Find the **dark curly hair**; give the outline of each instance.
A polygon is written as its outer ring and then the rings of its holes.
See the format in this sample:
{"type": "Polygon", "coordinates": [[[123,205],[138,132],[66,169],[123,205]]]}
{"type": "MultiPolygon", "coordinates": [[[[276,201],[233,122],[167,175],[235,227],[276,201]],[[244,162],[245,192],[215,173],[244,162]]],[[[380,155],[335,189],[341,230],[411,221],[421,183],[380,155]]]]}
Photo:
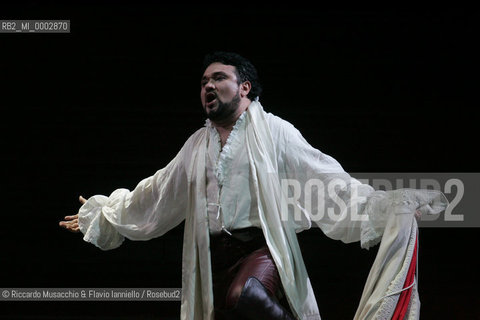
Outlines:
{"type": "Polygon", "coordinates": [[[251,83],[251,89],[247,96],[252,102],[254,100],[261,95],[262,89],[261,85],[259,81],[257,71],[253,64],[250,61],[236,53],[228,52],[217,51],[206,55],[203,62],[203,72],[211,64],[217,62],[227,65],[234,66],[238,80],[238,84],[248,81],[251,83]]]}

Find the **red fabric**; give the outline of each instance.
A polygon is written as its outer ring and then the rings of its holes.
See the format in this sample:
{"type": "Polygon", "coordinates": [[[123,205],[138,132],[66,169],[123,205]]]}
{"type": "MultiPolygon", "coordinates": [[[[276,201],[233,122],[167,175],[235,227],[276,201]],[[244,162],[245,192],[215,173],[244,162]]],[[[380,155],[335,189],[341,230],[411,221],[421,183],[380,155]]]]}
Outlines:
{"type": "MultiPolygon", "coordinates": [[[[407,290],[402,291],[398,300],[396,308],[392,317],[392,320],[402,320],[405,316],[410,302],[413,286],[407,290]]],[[[416,266],[417,260],[417,238],[416,240],[414,250],[411,262],[403,288],[405,288],[411,285],[415,279],[416,266]]]]}

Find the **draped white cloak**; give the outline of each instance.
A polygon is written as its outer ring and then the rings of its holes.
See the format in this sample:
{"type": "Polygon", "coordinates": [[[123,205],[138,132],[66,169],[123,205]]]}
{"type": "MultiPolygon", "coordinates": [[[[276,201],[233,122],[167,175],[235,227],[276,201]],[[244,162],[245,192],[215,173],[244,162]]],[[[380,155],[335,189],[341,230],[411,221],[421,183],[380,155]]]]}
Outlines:
{"type": "MultiPolygon", "coordinates": [[[[259,102],[253,101],[247,110],[245,138],[251,174],[251,181],[262,228],[267,243],[278,270],[290,306],[297,319],[320,319],[319,312],[295,233],[309,228],[313,220],[328,237],[346,242],[361,241],[362,247],[367,248],[378,243],[383,236],[382,243],[366,284],[355,319],[386,319],[395,307],[395,295],[383,297],[396,291],[405,277],[412,254],[412,235],[416,235],[416,222],[413,214],[418,209],[427,213],[440,213],[448,203],[442,193],[434,191],[401,189],[389,192],[377,191],[349,176],[335,160],[310,146],[296,129],[286,121],[265,112],[259,102]],[[323,187],[330,192],[318,192],[313,200],[309,191],[323,187]],[[336,189],[327,189],[332,183],[336,189]],[[332,214],[328,214],[328,208],[333,208],[332,214]]],[[[134,190],[117,189],[109,197],[98,195],[90,198],[79,210],[79,224],[85,240],[105,250],[117,248],[126,237],[132,240],[147,240],[164,234],[185,219],[183,251],[181,319],[214,319],[206,191],[206,150],[208,131],[203,127],[191,136],[177,155],[166,167],[140,182],[134,190]]],[[[415,286],[409,308],[408,318],[418,318],[419,301],[415,286]]]]}

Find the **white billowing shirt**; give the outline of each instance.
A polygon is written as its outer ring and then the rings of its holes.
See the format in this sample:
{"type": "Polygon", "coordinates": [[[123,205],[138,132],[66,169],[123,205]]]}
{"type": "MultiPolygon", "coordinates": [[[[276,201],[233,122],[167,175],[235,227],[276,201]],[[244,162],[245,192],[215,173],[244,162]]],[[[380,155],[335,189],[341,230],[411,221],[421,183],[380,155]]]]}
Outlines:
{"type": "Polygon", "coordinates": [[[223,148],[221,148],[221,144],[220,137],[216,128],[212,126],[211,122],[207,120],[206,125],[209,136],[207,148],[206,170],[207,186],[206,190],[207,198],[207,206],[209,221],[209,229],[211,234],[219,234],[223,228],[229,232],[236,229],[240,229],[254,226],[261,229],[257,208],[251,205],[252,199],[255,200],[255,195],[250,186],[250,169],[247,154],[246,146],[244,142],[245,128],[245,119],[246,113],[244,112],[239,118],[233,128],[223,148]]]}

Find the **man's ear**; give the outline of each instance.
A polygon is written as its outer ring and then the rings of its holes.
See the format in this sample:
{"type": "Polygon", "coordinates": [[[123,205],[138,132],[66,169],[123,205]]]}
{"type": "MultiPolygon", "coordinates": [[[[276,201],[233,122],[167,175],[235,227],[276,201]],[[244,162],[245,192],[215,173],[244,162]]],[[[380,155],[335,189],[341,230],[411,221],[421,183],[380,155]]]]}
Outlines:
{"type": "Polygon", "coordinates": [[[250,91],[252,86],[250,82],[248,81],[246,81],[240,84],[240,95],[242,98],[247,96],[250,91]]]}

